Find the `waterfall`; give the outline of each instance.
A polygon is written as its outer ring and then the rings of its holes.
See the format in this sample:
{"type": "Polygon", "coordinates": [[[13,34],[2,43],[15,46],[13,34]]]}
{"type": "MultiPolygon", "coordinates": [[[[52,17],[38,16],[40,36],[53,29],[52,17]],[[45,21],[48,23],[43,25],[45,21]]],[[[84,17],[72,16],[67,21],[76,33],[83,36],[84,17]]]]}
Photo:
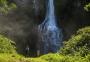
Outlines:
{"type": "Polygon", "coordinates": [[[36,17],[38,14],[39,6],[38,8],[39,3],[37,1],[39,0],[33,0],[33,8],[35,13],[34,13],[36,17]]]}
{"type": "Polygon", "coordinates": [[[55,11],[54,4],[54,0],[47,0],[48,4],[46,6],[47,8],[45,20],[44,19],[43,23],[38,26],[38,29],[41,34],[40,33],[41,38],[40,43],[41,43],[39,48],[38,46],[38,51],[39,49],[41,54],[46,54],[52,52],[54,53],[58,51],[60,48],[62,41],[62,34],[61,29],[59,29],[56,22],[57,22],[56,18],[55,17],[55,11]]]}

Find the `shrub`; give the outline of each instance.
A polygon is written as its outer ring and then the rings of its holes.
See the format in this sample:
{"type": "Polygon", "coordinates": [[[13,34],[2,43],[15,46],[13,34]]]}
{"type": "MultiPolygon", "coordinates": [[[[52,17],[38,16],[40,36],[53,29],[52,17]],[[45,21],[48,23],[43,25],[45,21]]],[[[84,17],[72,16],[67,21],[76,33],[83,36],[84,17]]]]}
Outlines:
{"type": "Polygon", "coordinates": [[[88,3],[88,4],[84,6],[84,8],[86,11],[90,11],[90,3],[88,3]]]}
{"type": "Polygon", "coordinates": [[[14,42],[7,38],[1,35],[0,36],[0,53],[15,53],[16,52],[15,49],[15,45],[14,47],[15,43],[14,42]]]}
{"type": "MultiPolygon", "coordinates": [[[[40,58],[45,60],[49,62],[90,62],[90,55],[89,54],[86,56],[85,57],[79,56],[66,55],[56,54],[46,54],[48,55],[44,55],[40,57],[40,58]]],[[[42,60],[42,62],[43,62],[43,61],[42,60]]]]}
{"type": "Polygon", "coordinates": [[[74,55],[79,55],[84,56],[88,54],[89,52],[90,54],[90,27],[86,27],[84,28],[83,28],[77,31],[77,34],[72,36],[70,40],[69,38],[69,40],[64,42],[64,45],[60,52],[61,53],[67,55],[67,54],[74,55]]]}
{"type": "Polygon", "coordinates": [[[3,14],[8,14],[11,10],[16,9],[16,5],[13,3],[9,3],[8,0],[0,0],[0,12],[3,14]]]}

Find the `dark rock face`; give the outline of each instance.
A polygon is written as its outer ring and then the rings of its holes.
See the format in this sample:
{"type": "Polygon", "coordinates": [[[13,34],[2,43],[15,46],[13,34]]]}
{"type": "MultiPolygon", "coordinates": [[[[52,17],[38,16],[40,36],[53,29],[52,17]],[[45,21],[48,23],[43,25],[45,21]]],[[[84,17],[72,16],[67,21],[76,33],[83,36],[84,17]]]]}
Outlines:
{"type": "Polygon", "coordinates": [[[61,1],[57,0],[57,2],[62,2],[59,4],[56,3],[56,11],[59,21],[60,24],[58,25],[61,25],[64,31],[64,33],[65,37],[63,38],[68,39],[74,32],[75,34],[76,30],[82,27],[90,25],[90,20],[89,22],[90,18],[90,15],[89,17],[90,13],[85,11],[84,8],[85,5],[90,2],[89,0],[68,0],[70,1],[64,0],[59,0],[61,1]]]}
{"type": "MultiPolygon", "coordinates": [[[[41,34],[37,33],[37,25],[38,25],[43,22],[46,10],[45,12],[45,10],[46,6],[45,8],[45,0],[10,0],[8,1],[13,2],[17,4],[17,9],[11,13],[10,13],[6,16],[0,15],[0,33],[1,33],[6,36],[10,38],[16,42],[18,52],[27,55],[25,54],[29,54],[26,50],[27,45],[29,45],[30,49],[34,51],[31,52],[36,51],[31,55],[34,56],[33,54],[37,54],[37,53],[36,49],[37,51],[36,45],[40,44],[39,41],[38,35],[39,35],[41,34]],[[37,2],[34,2],[35,1],[37,2]]],[[[83,6],[89,2],[89,0],[68,0],[70,1],[66,0],[55,0],[55,5],[58,25],[59,26],[63,29],[63,33],[65,36],[64,35],[64,40],[69,38],[73,33],[75,33],[78,28],[90,25],[90,13],[85,11],[83,7],[85,7],[83,6]]]]}

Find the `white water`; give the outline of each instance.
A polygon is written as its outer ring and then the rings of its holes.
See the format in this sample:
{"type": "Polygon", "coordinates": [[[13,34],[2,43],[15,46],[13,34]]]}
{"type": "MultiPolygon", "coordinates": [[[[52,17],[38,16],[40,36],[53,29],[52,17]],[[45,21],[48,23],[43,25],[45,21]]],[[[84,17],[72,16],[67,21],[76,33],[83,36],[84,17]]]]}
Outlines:
{"type": "Polygon", "coordinates": [[[57,22],[55,16],[55,11],[54,4],[54,0],[48,0],[48,4],[46,5],[47,7],[46,15],[45,19],[43,23],[39,25],[39,28],[38,28],[41,33],[41,40],[40,51],[42,54],[46,54],[50,52],[54,52],[54,53],[58,51],[61,45],[62,39],[62,35],[61,30],[57,27],[57,23],[55,22],[57,22]]]}

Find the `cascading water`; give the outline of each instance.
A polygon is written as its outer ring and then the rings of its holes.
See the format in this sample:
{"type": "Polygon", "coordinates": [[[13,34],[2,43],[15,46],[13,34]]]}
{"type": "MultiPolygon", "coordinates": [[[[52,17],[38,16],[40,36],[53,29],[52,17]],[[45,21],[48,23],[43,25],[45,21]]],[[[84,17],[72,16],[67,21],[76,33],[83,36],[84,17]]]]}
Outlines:
{"type": "Polygon", "coordinates": [[[33,4],[34,12],[35,16],[37,16],[39,8],[38,6],[39,4],[37,1],[39,0],[33,0],[33,4]]]}
{"type": "Polygon", "coordinates": [[[46,16],[44,22],[38,26],[38,29],[41,34],[40,33],[41,37],[41,43],[40,48],[37,49],[40,50],[41,55],[42,54],[46,54],[50,52],[54,52],[53,53],[57,52],[60,48],[62,40],[62,35],[61,28],[60,30],[57,26],[54,10],[54,0],[50,0],[46,1],[48,2],[46,16]]]}

